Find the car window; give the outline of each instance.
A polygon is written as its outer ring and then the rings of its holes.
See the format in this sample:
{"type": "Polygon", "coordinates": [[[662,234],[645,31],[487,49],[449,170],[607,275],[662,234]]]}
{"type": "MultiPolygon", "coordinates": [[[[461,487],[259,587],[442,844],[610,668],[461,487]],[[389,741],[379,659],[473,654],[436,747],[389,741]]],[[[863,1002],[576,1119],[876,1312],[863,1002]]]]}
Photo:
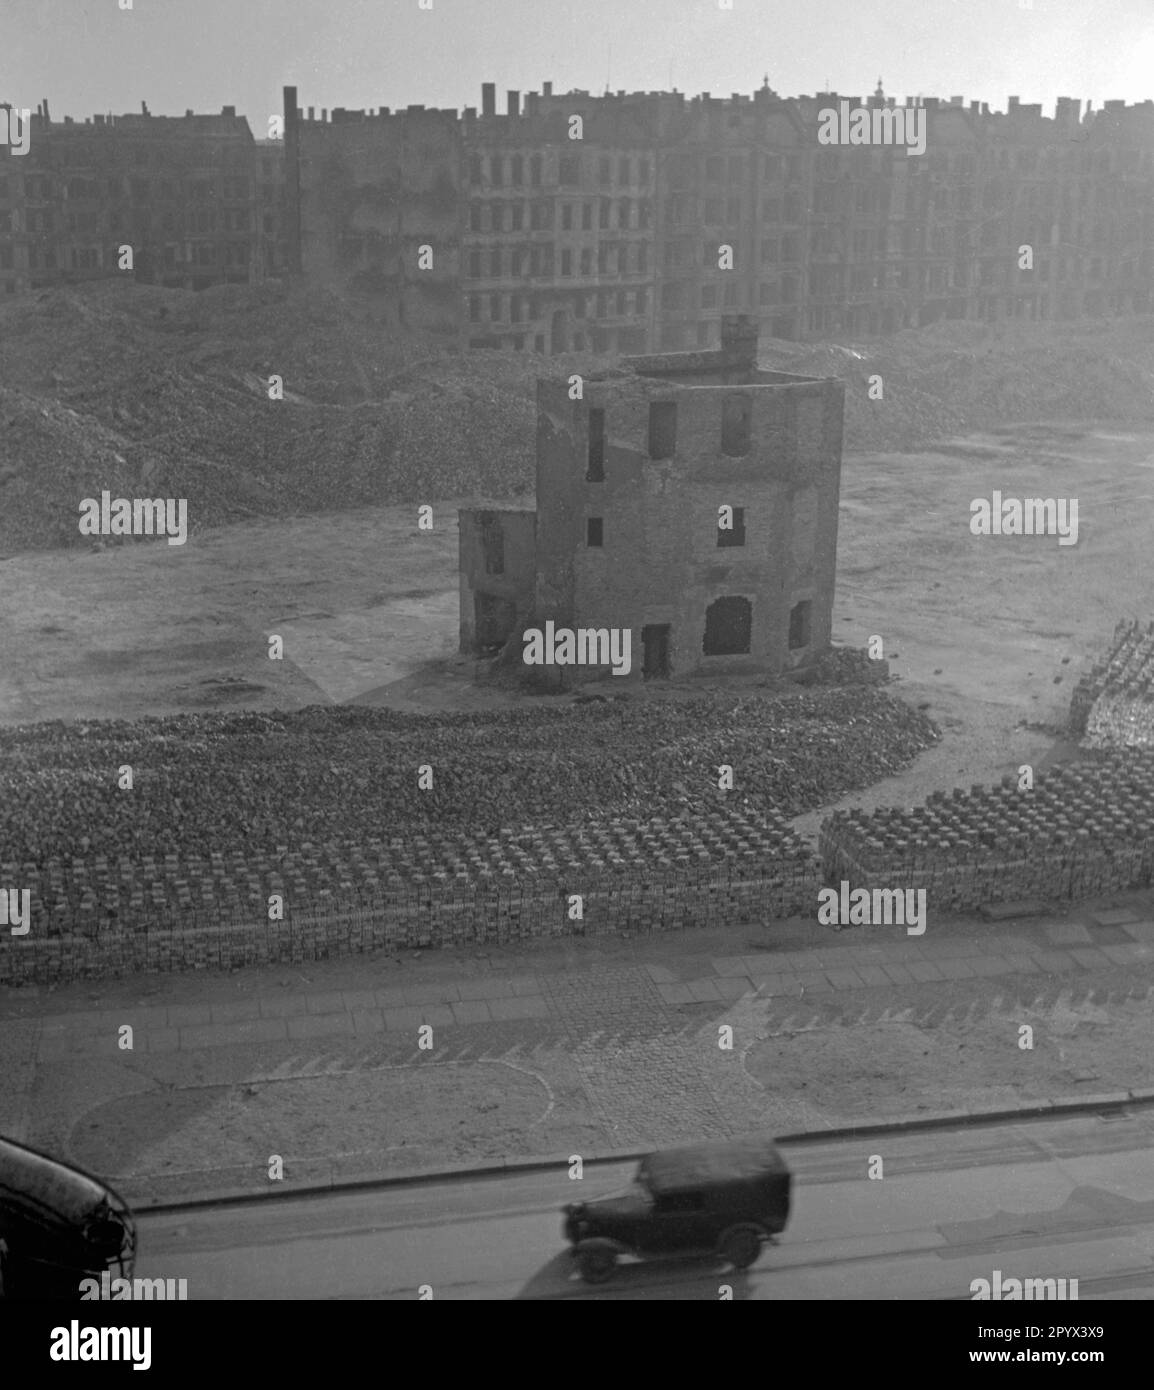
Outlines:
{"type": "Polygon", "coordinates": [[[656,1200],[655,1209],[660,1214],[670,1214],[692,1212],[704,1210],[705,1204],[704,1194],[698,1191],[664,1193],[656,1200]]]}

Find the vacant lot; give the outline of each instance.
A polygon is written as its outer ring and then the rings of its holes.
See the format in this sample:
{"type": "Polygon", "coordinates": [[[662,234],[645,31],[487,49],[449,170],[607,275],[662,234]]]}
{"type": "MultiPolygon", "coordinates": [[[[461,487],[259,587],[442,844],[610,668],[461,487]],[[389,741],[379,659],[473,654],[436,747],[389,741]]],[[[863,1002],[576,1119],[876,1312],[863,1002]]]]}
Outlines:
{"type": "MultiPolygon", "coordinates": [[[[1055,746],[1052,729],[1063,722],[1076,674],[1122,615],[1150,616],[1154,585],[1148,554],[1154,521],[1154,434],[1111,427],[1023,426],[944,443],[931,453],[848,456],[844,467],[835,637],[854,646],[880,634],[903,697],[927,707],[947,736],[913,768],[854,801],[912,801],[934,786],[990,780],[1024,761],[1040,762],[1055,746]],[[1078,498],[1079,542],[1064,547],[1053,537],[974,537],[969,532],[970,501],[998,489],[1005,495],[1078,498]]],[[[415,506],[368,509],[316,518],[243,524],[191,539],[185,547],[149,544],[92,552],[26,553],[0,563],[5,602],[0,617],[0,722],[110,718],[221,708],[290,709],[317,703],[363,702],[413,710],[486,708],[510,697],[472,684],[473,662],[457,656],[457,503],[435,506],[433,532],[417,531],[415,506]],[[268,659],[269,635],[284,637],[285,660],[268,659]]],[[[701,687],[676,681],[661,697],[701,687]]]]}

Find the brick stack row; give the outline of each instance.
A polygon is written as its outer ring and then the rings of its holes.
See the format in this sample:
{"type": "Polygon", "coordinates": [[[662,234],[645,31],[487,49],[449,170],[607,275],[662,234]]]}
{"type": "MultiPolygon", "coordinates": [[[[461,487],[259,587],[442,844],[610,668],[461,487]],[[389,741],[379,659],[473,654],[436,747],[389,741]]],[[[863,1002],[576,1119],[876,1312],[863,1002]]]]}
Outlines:
{"type": "Polygon", "coordinates": [[[1077,899],[1149,884],[1154,876],[1154,752],[1118,749],[1099,762],[1064,766],[1037,775],[1032,790],[1020,790],[1017,777],[1007,776],[999,786],[933,794],[922,806],[909,810],[889,808],[835,812],[822,826],[818,845],[828,882],[867,888],[926,888],[928,905],[936,911],[970,911],[985,903],[1035,897],[1077,899]]]}
{"type": "MultiPolygon", "coordinates": [[[[50,863],[42,874],[24,865],[25,883],[34,889],[31,933],[15,941],[0,937],[0,980],[53,980],[190,968],[231,968],[270,961],[315,959],[380,948],[512,941],[551,935],[662,931],[750,923],[812,911],[821,879],[818,859],[777,813],[720,802],[713,814],[670,820],[611,819],[581,826],[368,839],[360,844],[305,845],[291,855],[283,845],[267,858],[214,855],[210,862],[176,856],[133,863],[50,863]],[[268,896],[283,895],[284,921],[268,921],[268,896]]],[[[0,865],[9,882],[18,882],[17,866],[0,865]]]]}

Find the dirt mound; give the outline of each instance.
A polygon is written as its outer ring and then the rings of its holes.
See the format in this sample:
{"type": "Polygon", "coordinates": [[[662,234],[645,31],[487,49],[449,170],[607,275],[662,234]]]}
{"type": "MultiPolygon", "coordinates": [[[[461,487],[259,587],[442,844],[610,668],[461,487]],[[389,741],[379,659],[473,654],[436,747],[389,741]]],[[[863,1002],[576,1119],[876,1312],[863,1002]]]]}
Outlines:
{"type": "MultiPolygon", "coordinates": [[[[277,516],[467,495],[508,496],[531,488],[534,476],[536,379],[541,375],[587,374],[609,364],[582,353],[554,359],[491,350],[462,354],[415,334],[388,332],[328,289],[277,283],[218,287],[199,294],[112,282],[13,297],[0,304],[0,552],[86,543],[76,525],[80,499],[101,492],[187,498],[191,532],[254,515],[277,516]],[[272,376],[283,380],[284,400],[268,399],[272,376]]],[[[1100,324],[985,326],[955,322],[861,345],[764,343],[762,364],[804,374],[842,377],[847,383],[845,447],[849,450],[893,451],[1012,420],[1149,419],[1154,379],[1154,318],[1100,324]]]]}

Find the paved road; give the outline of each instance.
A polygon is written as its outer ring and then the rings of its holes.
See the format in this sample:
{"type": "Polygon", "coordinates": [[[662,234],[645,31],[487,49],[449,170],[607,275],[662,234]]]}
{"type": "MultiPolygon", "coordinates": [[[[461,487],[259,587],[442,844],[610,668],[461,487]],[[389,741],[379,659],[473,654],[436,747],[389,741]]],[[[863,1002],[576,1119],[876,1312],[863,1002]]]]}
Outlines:
{"type": "Polygon", "coordinates": [[[188,1279],[189,1299],[415,1299],[421,1285],[431,1286],[434,1299],[718,1299],[725,1284],[735,1299],[966,1299],[975,1277],[1078,1278],[1080,1299],[1154,1299],[1154,1107],[1108,1116],[959,1128],[931,1133],[790,1146],[787,1156],[796,1176],[793,1220],[782,1239],[744,1276],[707,1262],[626,1265],[609,1286],[589,1289],[574,1278],[561,1238],[559,1207],[579,1194],[586,1199],[622,1186],[631,1173],[624,1165],[596,1166],[577,1184],[560,1171],[291,1199],[141,1217],[138,1275],[188,1279]],[[882,1155],[884,1178],[866,1177],[870,1155],[882,1155]]]}

